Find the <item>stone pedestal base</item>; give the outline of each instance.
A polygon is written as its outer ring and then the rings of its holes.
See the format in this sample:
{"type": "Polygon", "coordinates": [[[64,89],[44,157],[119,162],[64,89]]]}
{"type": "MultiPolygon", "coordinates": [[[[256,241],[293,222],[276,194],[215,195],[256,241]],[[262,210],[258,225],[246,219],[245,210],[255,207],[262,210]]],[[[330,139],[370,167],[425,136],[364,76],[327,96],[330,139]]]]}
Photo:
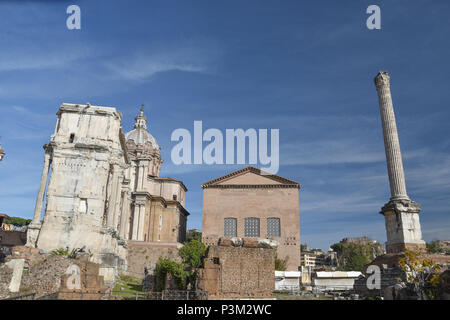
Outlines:
{"type": "Polygon", "coordinates": [[[420,243],[402,243],[390,244],[386,244],[386,252],[389,253],[400,253],[405,252],[405,248],[406,249],[414,251],[418,251],[424,253],[426,252],[426,245],[425,241],[421,241],[420,243]]]}
{"type": "Polygon", "coordinates": [[[387,235],[386,252],[389,253],[400,253],[405,251],[405,248],[416,251],[426,251],[426,245],[422,238],[419,216],[420,208],[421,210],[420,204],[408,199],[391,199],[388,203],[383,206],[380,213],[385,216],[386,230],[387,235]]]}
{"type": "Polygon", "coordinates": [[[27,232],[27,241],[25,246],[35,248],[37,244],[37,240],[41,229],[41,223],[35,224],[31,223],[28,225],[27,232]]]}
{"type": "Polygon", "coordinates": [[[383,206],[380,213],[384,215],[390,213],[417,213],[417,214],[421,211],[421,207],[420,204],[409,199],[391,199],[390,201],[383,206]]]}

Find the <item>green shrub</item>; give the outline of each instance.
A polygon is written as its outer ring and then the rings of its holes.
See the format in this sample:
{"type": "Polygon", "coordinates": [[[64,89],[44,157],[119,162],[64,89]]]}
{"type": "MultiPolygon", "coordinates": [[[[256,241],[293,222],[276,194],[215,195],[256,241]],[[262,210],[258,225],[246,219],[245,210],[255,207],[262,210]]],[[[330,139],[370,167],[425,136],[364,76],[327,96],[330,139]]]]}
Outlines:
{"type": "Polygon", "coordinates": [[[169,274],[173,277],[178,288],[179,289],[184,289],[185,285],[185,281],[188,275],[188,273],[185,269],[184,263],[178,263],[168,258],[164,258],[160,257],[155,270],[157,281],[157,291],[163,291],[165,288],[165,283],[166,275],[169,274]]]}

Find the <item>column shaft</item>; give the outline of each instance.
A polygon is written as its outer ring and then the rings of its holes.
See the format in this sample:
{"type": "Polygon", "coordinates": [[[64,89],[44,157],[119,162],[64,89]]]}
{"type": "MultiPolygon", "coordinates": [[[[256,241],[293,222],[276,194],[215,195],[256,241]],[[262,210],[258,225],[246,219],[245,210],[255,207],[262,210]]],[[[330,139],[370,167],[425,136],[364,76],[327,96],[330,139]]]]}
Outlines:
{"type": "Polygon", "coordinates": [[[34,224],[38,224],[40,223],[40,219],[44,197],[45,189],[47,181],[50,163],[50,156],[49,152],[46,151],[44,157],[44,165],[42,170],[41,179],[35,206],[34,215],[32,223],[34,224]]]}
{"type": "Polygon", "coordinates": [[[140,207],[139,205],[139,223],[138,240],[140,241],[144,241],[144,234],[145,216],[145,205],[141,205],[140,207]]]}
{"type": "Polygon", "coordinates": [[[139,216],[139,208],[140,206],[135,204],[133,210],[133,227],[131,240],[138,240],[138,234],[139,216]]]}
{"type": "Polygon", "coordinates": [[[389,82],[389,76],[385,73],[379,73],[375,79],[375,82],[378,94],[380,111],[381,116],[384,140],[387,165],[392,200],[399,199],[410,199],[407,195],[402,159],[398,135],[389,82]]]}
{"type": "Polygon", "coordinates": [[[115,215],[117,190],[119,181],[118,167],[115,164],[113,167],[113,172],[111,182],[111,191],[109,197],[109,202],[107,218],[107,226],[115,228],[114,223],[115,215]]]}

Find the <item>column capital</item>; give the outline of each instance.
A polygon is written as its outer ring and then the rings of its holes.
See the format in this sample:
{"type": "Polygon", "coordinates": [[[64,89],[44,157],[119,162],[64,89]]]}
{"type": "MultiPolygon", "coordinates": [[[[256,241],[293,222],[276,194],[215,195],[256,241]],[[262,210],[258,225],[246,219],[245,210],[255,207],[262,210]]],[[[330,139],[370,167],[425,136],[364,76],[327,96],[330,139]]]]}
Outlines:
{"type": "Polygon", "coordinates": [[[389,86],[390,84],[390,77],[387,71],[379,71],[377,75],[374,79],[375,84],[377,88],[380,87],[385,86],[389,86]]]}
{"type": "Polygon", "coordinates": [[[146,200],[144,199],[135,199],[134,201],[134,205],[137,206],[145,206],[146,204],[146,200]]]}

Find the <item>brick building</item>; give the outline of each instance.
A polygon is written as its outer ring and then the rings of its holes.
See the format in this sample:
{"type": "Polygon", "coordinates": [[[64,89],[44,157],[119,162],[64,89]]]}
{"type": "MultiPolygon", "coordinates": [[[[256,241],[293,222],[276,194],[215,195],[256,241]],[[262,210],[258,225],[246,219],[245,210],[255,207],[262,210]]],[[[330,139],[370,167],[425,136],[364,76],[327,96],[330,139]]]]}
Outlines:
{"type": "Polygon", "coordinates": [[[274,249],[257,247],[257,242],[250,239],[244,239],[242,247],[235,247],[225,242],[221,241],[218,246],[214,245],[209,247],[207,252],[207,256],[204,261],[204,268],[199,270],[199,275],[197,284],[197,288],[208,293],[208,299],[237,298],[270,298],[274,289],[275,283],[275,276],[274,249]]]}
{"type": "Polygon", "coordinates": [[[300,264],[300,240],[299,195],[300,183],[276,175],[272,175],[253,167],[248,167],[202,184],[203,192],[203,211],[202,240],[207,245],[216,245],[219,237],[237,237],[268,238],[280,242],[277,250],[279,258],[289,257],[287,267],[291,271],[297,271],[300,264]]]}
{"type": "Polygon", "coordinates": [[[320,267],[328,267],[333,268],[337,267],[338,262],[337,259],[337,253],[331,250],[327,252],[323,252],[322,250],[313,250],[309,251],[303,250],[301,252],[301,262],[302,266],[315,268],[320,267]]]}

